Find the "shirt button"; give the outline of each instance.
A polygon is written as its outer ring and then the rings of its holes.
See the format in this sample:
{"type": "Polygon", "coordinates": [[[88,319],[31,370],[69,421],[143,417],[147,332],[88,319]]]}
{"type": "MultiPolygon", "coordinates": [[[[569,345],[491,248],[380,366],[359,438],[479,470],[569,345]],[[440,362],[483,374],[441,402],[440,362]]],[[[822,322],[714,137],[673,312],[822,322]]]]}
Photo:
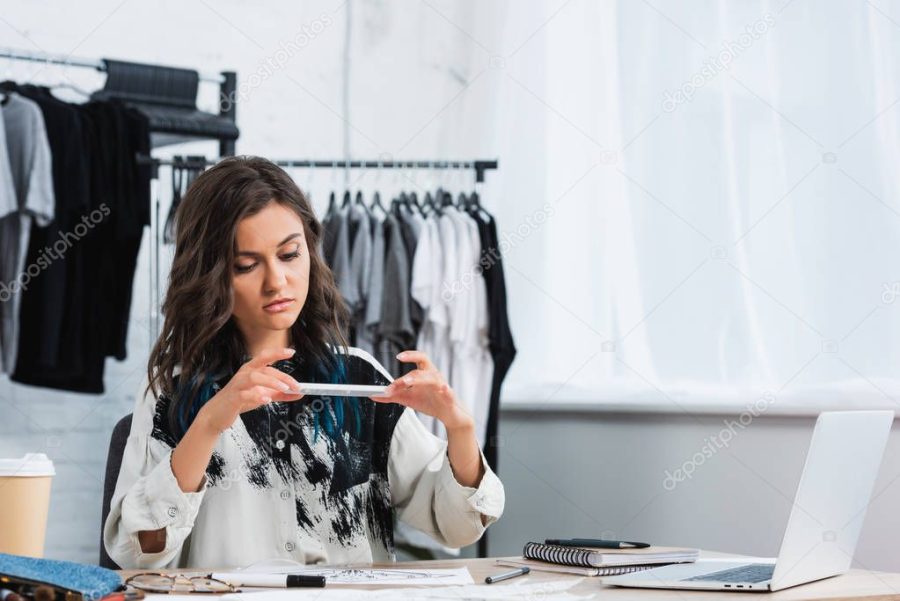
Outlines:
{"type": "Polygon", "coordinates": [[[295,547],[293,543],[292,542],[288,542],[286,543],[285,544],[285,548],[288,552],[292,552],[293,551],[295,547]]]}
{"type": "Polygon", "coordinates": [[[285,447],[285,442],[280,439],[276,441],[275,445],[278,450],[283,450],[285,447]]]}
{"type": "Polygon", "coordinates": [[[286,500],[288,500],[290,496],[290,495],[289,491],[285,490],[283,490],[280,494],[281,499],[286,500]]]}
{"type": "Polygon", "coordinates": [[[169,507],[167,512],[169,516],[173,518],[177,516],[177,511],[176,507],[172,506],[170,507],[169,507]]]}

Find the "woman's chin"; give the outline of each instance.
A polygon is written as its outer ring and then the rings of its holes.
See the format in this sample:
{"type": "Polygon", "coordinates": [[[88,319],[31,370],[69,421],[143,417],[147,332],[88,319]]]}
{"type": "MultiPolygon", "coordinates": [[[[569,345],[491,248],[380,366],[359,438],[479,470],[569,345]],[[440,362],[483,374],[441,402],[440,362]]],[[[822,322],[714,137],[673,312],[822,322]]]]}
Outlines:
{"type": "Polygon", "coordinates": [[[280,329],[285,329],[291,327],[299,316],[293,312],[284,311],[282,312],[264,315],[263,320],[264,322],[280,329]]]}

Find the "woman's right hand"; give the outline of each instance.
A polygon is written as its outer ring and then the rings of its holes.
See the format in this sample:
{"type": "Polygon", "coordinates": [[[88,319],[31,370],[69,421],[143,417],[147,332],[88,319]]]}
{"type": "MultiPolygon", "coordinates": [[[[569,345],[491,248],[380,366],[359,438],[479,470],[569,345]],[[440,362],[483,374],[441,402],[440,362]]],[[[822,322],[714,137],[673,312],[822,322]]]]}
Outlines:
{"type": "Polygon", "coordinates": [[[274,362],[289,358],[295,354],[295,349],[273,349],[264,351],[242,365],[225,386],[202,407],[199,416],[218,434],[229,428],[241,413],[252,410],[272,402],[296,401],[304,397],[299,391],[301,386],[289,375],[269,365],[274,362]]]}

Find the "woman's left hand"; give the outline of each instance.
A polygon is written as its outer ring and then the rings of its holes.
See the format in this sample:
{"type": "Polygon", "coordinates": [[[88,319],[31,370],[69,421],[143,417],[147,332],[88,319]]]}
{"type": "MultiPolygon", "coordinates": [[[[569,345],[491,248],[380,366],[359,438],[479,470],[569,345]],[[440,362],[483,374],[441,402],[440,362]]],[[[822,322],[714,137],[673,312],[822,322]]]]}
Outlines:
{"type": "Polygon", "coordinates": [[[454,393],[441,374],[430,361],[425,353],[416,350],[401,352],[397,357],[402,363],[416,363],[417,369],[395,380],[388,386],[384,396],[370,397],[375,402],[397,403],[434,417],[443,423],[447,431],[474,427],[474,420],[457,401],[454,393]]]}

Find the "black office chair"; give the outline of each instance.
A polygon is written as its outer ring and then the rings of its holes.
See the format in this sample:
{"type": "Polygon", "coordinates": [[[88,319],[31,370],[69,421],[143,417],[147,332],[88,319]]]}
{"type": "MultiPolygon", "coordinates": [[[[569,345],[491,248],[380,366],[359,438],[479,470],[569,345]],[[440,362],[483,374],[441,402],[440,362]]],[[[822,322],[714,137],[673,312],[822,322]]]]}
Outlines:
{"type": "Polygon", "coordinates": [[[104,480],[104,490],[101,513],[99,566],[111,569],[121,569],[107,554],[103,541],[103,530],[110,508],[111,501],[116,485],[122,462],[126,443],[131,430],[132,414],[128,414],[117,422],[112,432],[109,447],[104,480]]]}

